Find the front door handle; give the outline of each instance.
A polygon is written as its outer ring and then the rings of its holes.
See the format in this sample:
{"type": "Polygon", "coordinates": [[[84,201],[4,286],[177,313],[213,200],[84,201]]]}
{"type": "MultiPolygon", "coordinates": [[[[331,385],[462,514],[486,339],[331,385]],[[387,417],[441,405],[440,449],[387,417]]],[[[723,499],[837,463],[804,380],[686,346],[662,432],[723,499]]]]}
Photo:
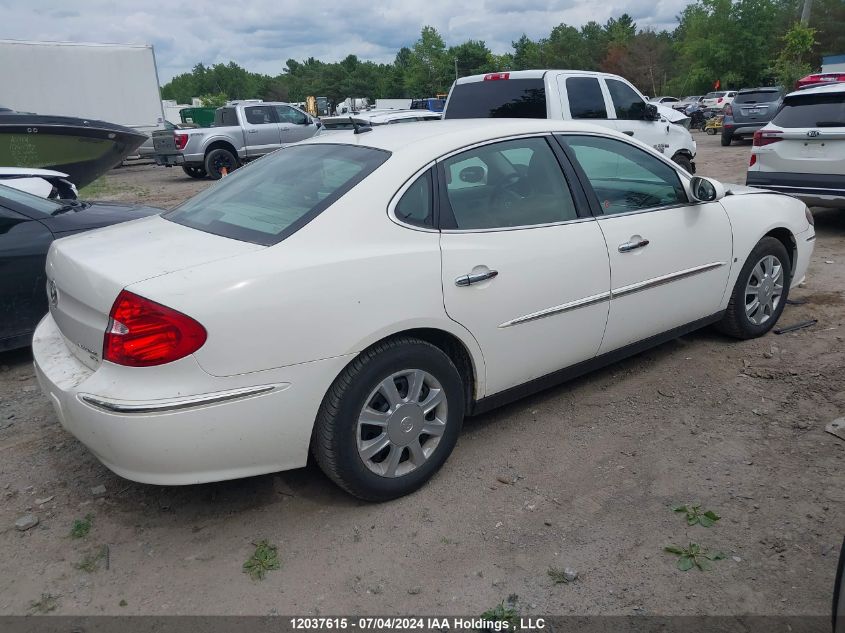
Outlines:
{"type": "Polygon", "coordinates": [[[646,239],[641,239],[637,241],[633,241],[626,242],[622,244],[618,247],[619,252],[623,253],[632,251],[647,246],[650,242],[646,239]]]}
{"type": "Polygon", "coordinates": [[[623,134],[633,137],[634,135],[634,131],[630,131],[630,130],[628,131],[623,131],[623,134]]]}
{"type": "Polygon", "coordinates": [[[258,130],[253,129],[249,129],[248,128],[247,133],[252,134],[254,134],[258,132],[258,130]]]}
{"type": "Polygon", "coordinates": [[[483,271],[485,272],[472,273],[455,278],[455,285],[460,287],[469,286],[486,280],[495,278],[498,274],[498,271],[494,270],[483,271]]]}

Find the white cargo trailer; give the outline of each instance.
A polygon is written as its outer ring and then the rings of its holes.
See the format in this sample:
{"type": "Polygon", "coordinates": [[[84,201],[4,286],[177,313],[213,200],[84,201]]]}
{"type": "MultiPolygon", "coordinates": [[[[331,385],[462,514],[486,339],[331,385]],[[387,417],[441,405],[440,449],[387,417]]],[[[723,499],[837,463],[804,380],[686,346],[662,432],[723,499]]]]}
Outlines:
{"type": "Polygon", "coordinates": [[[0,105],[17,111],[48,115],[59,115],[101,120],[134,128],[146,133],[163,127],[164,119],[154,52],[152,45],[136,45],[0,40],[0,105]]]}

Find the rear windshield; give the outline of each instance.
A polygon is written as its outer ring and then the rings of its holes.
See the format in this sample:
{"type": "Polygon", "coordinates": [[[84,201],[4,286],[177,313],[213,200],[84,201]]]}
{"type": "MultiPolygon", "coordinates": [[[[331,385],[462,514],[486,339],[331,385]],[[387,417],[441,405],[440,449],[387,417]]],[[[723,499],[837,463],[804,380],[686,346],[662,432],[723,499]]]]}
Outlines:
{"type": "Polygon", "coordinates": [[[445,119],[488,118],[546,118],[546,97],[544,83],[540,77],[535,79],[512,79],[469,82],[455,85],[450,96],[445,115],[445,119]]]}
{"type": "Polygon", "coordinates": [[[275,152],[237,171],[163,216],[174,222],[213,234],[263,245],[275,244],[297,231],[366,177],[390,156],[390,152],[366,147],[336,144],[314,144],[289,147],[275,152]]]}
{"type": "Polygon", "coordinates": [[[231,126],[238,126],[238,121],[236,108],[226,107],[224,108],[219,108],[215,111],[214,126],[216,127],[231,126]]]}
{"type": "Polygon", "coordinates": [[[753,103],[770,103],[778,100],[781,94],[780,91],[774,90],[761,90],[759,91],[752,91],[739,93],[734,100],[734,104],[753,103]]]}
{"type": "Polygon", "coordinates": [[[818,94],[800,94],[786,98],[782,107],[773,119],[773,123],[782,127],[792,128],[815,127],[845,127],[845,91],[836,93],[818,94]]]}

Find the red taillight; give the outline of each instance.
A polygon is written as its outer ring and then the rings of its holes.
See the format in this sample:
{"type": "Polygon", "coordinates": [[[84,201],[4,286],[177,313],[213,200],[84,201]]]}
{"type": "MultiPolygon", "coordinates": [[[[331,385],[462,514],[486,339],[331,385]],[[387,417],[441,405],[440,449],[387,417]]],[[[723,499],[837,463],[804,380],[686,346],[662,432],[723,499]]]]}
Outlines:
{"type": "Polygon", "coordinates": [[[775,130],[756,130],[753,136],[753,146],[760,147],[774,143],[783,140],[781,136],[782,132],[775,130]]]}
{"type": "Polygon", "coordinates": [[[757,158],[756,154],[751,153],[750,159],[749,166],[753,166],[756,164],[757,158]]]}
{"type": "Polygon", "coordinates": [[[727,116],[732,116],[732,105],[730,104],[726,104],[724,108],[724,114],[727,116]]]}
{"type": "Polygon", "coordinates": [[[174,132],[174,140],[175,146],[177,150],[183,150],[187,144],[188,138],[188,134],[182,133],[174,132]]]}
{"type": "Polygon", "coordinates": [[[484,75],[484,81],[497,80],[509,80],[509,73],[505,72],[506,73],[492,73],[484,75]]]}
{"type": "Polygon", "coordinates": [[[720,103],[722,103],[724,99],[723,97],[719,97],[717,100],[717,104],[720,103]]]}
{"type": "Polygon", "coordinates": [[[192,354],[204,344],[207,338],[206,330],[201,324],[184,314],[123,289],[113,304],[109,317],[108,327],[104,337],[103,359],[121,365],[136,367],[145,367],[165,364],[192,354]]]}

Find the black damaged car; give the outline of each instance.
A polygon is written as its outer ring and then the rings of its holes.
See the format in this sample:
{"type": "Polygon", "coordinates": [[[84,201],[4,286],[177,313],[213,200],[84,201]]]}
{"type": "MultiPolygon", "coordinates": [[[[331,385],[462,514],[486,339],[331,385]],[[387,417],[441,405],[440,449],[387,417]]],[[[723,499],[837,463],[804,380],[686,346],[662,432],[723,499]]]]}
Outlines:
{"type": "Polygon", "coordinates": [[[0,185],[0,351],[29,346],[36,324],[48,311],[45,268],[46,255],[53,240],[85,231],[161,213],[162,209],[128,204],[45,199],[16,189],[0,185]]]}

